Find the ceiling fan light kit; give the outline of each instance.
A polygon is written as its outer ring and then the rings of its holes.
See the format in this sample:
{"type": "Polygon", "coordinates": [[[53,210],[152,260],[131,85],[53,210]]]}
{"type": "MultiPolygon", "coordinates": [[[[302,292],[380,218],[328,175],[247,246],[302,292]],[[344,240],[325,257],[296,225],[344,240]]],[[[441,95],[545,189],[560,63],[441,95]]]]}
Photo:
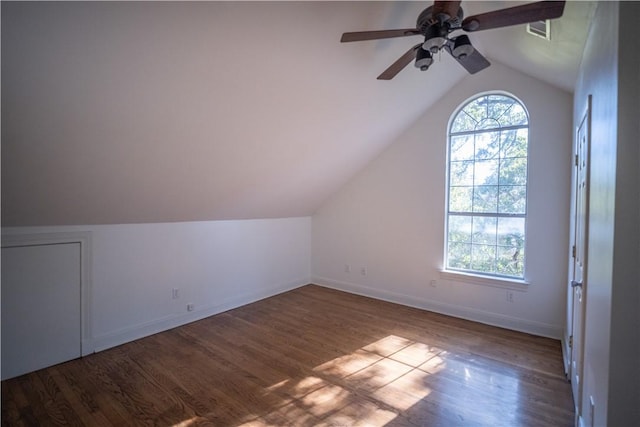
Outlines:
{"type": "Polygon", "coordinates": [[[425,72],[434,61],[432,55],[429,51],[422,48],[417,50],[416,58],[415,63],[415,67],[425,72]]]}
{"type": "Polygon", "coordinates": [[[475,50],[470,41],[469,37],[466,35],[461,35],[456,38],[454,43],[454,47],[452,51],[453,56],[458,59],[463,59],[468,56],[472,54],[475,50]]]}
{"type": "Polygon", "coordinates": [[[377,78],[381,80],[390,80],[415,59],[415,67],[425,72],[433,62],[433,55],[444,49],[462,66],[472,75],[490,66],[490,62],[474,48],[469,37],[465,33],[451,38],[450,33],[457,31],[471,32],[548,20],[561,17],[564,11],[565,1],[541,1],[471,16],[466,18],[460,5],[461,1],[437,1],[422,11],[418,17],[415,29],[382,30],[374,31],[348,32],[342,35],[341,42],[365,41],[416,35],[424,35],[424,42],[412,47],[377,78]]]}
{"type": "Polygon", "coordinates": [[[429,27],[425,30],[425,40],[421,49],[429,51],[433,54],[437,53],[439,50],[443,48],[447,41],[447,33],[441,27],[433,25],[429,27]]]}

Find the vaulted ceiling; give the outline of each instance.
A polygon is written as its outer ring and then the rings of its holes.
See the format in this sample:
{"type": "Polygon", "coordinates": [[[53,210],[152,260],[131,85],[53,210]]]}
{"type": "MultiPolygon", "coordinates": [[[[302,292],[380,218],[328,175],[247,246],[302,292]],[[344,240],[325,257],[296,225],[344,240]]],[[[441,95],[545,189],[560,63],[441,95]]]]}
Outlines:
{"type": "MultiPolygon", "coordinates": [[[[378,81],[375,77],[410,47],[420,41],[420,37],[341,44],[340,35],[346,31],[413,27],[426,2],[32,2],[2,2],[2,225],[50,225],[155,222],[304,216],[312,214],[324,201],[422,115],[462,79],[473,79],[451,58],[443,54],[426,73],[409,66],[391,81],[378,81]]],[[[473,44],[493,62],[502,63],[566,91],[572,91],[594,2],[568,2],[563,18],[552,22],[551,42],[527,35],[523,26],[473,33],[473,44]]],[[[462,2],[466,15],[512,6],[514,2],[473,2],[462,2]]]]}

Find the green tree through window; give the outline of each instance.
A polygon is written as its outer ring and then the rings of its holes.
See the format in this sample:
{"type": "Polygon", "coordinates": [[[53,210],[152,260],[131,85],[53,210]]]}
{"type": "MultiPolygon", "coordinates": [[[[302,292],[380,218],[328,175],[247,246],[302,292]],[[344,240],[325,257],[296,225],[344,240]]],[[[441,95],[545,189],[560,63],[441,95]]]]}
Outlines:
{"type": "Polygon", "coordinates": [[[528,117],[523,105],[512,97],[501,94],[488,94],[474,98],[455,113],[449,129],[446,234],[446,269],[495,276],[501,276],[523,279],[525,266],[525,242],[527,191],[528,117]]]}

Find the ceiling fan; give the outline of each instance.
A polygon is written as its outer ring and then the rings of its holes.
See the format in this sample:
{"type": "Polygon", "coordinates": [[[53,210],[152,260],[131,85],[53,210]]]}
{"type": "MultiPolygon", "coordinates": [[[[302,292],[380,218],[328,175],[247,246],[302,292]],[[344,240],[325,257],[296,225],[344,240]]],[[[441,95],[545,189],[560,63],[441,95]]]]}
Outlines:
{"type": "Polygon", "coordinates": [[[465,18],[459,1],[443,1],[435,0],[433,4],[421,12],[417,19],[416,28],[372,31],[347,32],[342,35],[341,42],[348,42],[372,40],[419,35],[424,36],[424,41],[412,47],[380,75],[376,79],[389,80],[394,77],[411,62],[415,59],[415,66],[425,72],[433,62],[433,55],[444,49],[456,59],[470,74],[474,74],[490,66],[489,61],[473,47],[469,38],[465,33],[451,38],[450,33],[458,30],[471,32],[535,22],[562,17],[566,1],[541,1],[475,15],[465,18]]]}

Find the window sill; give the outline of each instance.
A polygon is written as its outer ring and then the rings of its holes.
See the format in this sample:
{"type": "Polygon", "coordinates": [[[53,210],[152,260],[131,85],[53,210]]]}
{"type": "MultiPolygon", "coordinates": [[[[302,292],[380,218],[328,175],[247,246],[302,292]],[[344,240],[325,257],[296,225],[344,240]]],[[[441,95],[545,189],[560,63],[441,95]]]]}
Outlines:
{"type": "Polygon", "coordinates": [[[440,278],[446,280],[476,285],[504,288],[519,291],[526,292],[528,289],[529,282],[517,279],[496,277],[490,277],[471,274],[447,270],[442,270],[440,273],[440,278]]]}

